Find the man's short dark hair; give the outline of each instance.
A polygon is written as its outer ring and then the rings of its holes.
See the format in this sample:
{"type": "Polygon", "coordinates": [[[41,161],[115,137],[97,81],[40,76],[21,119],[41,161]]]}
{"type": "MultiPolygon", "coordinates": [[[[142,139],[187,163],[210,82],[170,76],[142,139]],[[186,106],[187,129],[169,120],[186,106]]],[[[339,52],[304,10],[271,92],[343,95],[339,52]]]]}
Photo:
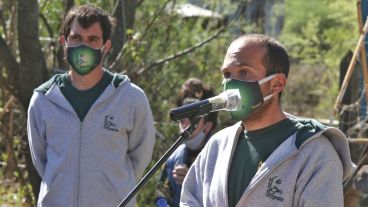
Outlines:
{"type": "Polygon", "coordinates": [[[273,38],[265,35],[259,34],[249,34],[247,35],[243,35],[237,38],[236,40],[245,41],[247,45],[248,44],[263,46],[267,49],[267,52],[263,58],[263,65],[265,66],[266,70],[266,76],[273,75],[271,74],[281,73],[285,74],[286,77],[288,77],[289,71],[289,57],[286,51],[286,50],[282,44],[273,38]]]}
{"type": "Polygon", "coordinates": [[[110,38],[112,31],[112,27],[115,26],[115,20],[106,12],[92,5],[86,4],[88,5],[85,5],[74,7],[68,12],[64,20],[61,31],[62,31],[62,35],[64,35],[65,39],[67,39],[69,35],[72,22],[76,19],[81,26],[86,29],[87,28],[93,24],[97,22],[99,22],[101,26],[102,30],[103,38],[103,43],[105,43],[110,38]]]}

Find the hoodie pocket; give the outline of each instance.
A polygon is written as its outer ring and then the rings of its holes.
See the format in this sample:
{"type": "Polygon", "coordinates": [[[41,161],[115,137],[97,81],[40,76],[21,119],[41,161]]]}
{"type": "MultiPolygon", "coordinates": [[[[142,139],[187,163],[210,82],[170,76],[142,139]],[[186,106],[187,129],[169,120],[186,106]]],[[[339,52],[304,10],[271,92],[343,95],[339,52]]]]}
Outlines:
{"type": "Polygon", "coordinates": [[[72,173],[67,173],[61,172],[57,174],[55,178],[49,186],[47,183],[42,182],[41,186],[39,199],[38,204],[38,206],[49,206],[56,207],[73,206],[74,197],[73,192],[73,188],[72,173]]]}
{"type": "Polygon", "coordinates": [[[96,206],[116,206],[124,199],[122,193],[115,189],[113,185],[108,178],[103,172],[99,171],[97,172],[88,172],[84,174],[83,179],[81,197],[81,201],[82,206],[91,206],[89,207],[96,206]]]}

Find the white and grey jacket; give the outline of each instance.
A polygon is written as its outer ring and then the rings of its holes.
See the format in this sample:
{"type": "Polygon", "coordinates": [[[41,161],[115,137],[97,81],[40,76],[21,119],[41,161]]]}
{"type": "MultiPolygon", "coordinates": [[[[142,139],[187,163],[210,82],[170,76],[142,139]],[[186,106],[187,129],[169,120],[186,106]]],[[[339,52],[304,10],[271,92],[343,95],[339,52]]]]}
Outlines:
{"type": "MultiPolygon", "coordinates": [[[[347,141],[343,133],[335,128],[323,127],[314,120],[298,120],[305,125],[304,131],[297,132],[284,141],[261,166],[243,194],[236,206],[239,207],[254,206],[271,207],[281,206],[286,207],[315,207],[319,206],[330,207],[343,206],[343,182],[353,171],[355,166],[351,160],[347,141]]],[[[212,137],[191,167],[183,183],[180,206],[201,207],[228,207],[228,173],[239,136],[243,129],[239,122],[233,126],[223,129],[212,137]]]]}
{"type": "MultiPolygon", "coordinates": [[[[115,74],[113,80],[90,108],[83,122],[81,122],[73,108],[63,95],[55,82],[55,78],[50,79],[47,83],[50,87],[41,87],[35,90],[30,102],[28,113],[28,136],[33,162],[42,180],[37,206],[64,207],[85,207],[117,206],[133,188],[151,159],[155,138],[152,114],[146,95],[140,88],[130,82],[128,77],[115,74]]],[[[128,206],[134,206],[134,199],[128,206]]]]}

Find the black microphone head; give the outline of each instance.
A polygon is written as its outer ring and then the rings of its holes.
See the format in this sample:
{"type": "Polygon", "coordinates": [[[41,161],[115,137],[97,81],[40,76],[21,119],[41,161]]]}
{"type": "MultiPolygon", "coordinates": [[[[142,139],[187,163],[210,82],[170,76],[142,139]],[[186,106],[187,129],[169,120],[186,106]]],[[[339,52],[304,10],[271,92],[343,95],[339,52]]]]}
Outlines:
{"type": "Polygon", "coordinates": [[[203,100],[198,102],[197,102],[186,105],[173,109],[170,110],[170,117],[173,121],[177,121],[186,118],[192,119],[192,118],[208,114],[210,111],[211,113],[212,105],[208,100],[203,100]]]}

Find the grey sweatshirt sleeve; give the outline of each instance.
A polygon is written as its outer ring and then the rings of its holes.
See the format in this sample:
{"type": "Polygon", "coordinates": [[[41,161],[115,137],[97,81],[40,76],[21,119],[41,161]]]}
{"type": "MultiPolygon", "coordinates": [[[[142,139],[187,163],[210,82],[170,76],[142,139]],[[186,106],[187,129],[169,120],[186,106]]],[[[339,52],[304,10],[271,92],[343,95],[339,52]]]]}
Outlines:
{"type": "Polygon", "coordinates": [[[203,206],[203,199],[202,201],[203,195],[203,179],[201,173],[201,161],[203,158],[203,154],[205,154],[204,149],[202,151],[197,158],[190,168],[183,182],[183,184],[180,201],[180,206],[182,207],[203,206]]]}
{"type": "MultiPolygon", "coordinates": [[[[294,202],[293,206],[310,207],[316,206],[333,207],[339,207],[344,205],[343,196],[343,169],[341,161],[330,143],[325,139],[319,139],[321,140],[318,144],[322,145],[321,146],[320,150],[324,151],[323,156],[319,159],[320,161],[311,166],[312,165],[306,165],[304,171],[302,174],[296,185],[296,189],[294,197],[294,202]]],[[[320,152],[316,152],[317,154],[320,152]]]]}
{"type": "Polygon", "coordinates": [[[32,160],[35,167],[40,176],[43,178],[45,167],[47,161],[46,154],[46,147],[45,130],[42,119],[42,115],[38,108],[38,102],[41,101],[41,95],[37,93],[34,93],[31,99],[28,111],[27,126],[28,139],[32,160]]]}
{"type": "Polygon", "coordinates": [[[131,160],[135,175],[137,180],[141,177],[145,169],[151,160],[152,156],[153,149],[155,141],[155,131],[153,123],[153,119],[152,114],[149,103],[142,90],[138,98],[135,102],[133,111],[133,128],[129,134],[128,154],[131,160]]]}

